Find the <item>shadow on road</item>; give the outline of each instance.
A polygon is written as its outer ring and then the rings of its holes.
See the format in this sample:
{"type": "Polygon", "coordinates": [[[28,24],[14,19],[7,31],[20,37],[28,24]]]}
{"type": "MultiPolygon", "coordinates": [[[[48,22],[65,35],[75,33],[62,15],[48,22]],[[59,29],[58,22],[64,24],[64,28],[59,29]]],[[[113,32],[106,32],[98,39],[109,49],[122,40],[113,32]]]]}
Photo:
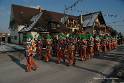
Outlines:
{"type": "Polygon", "coordinates": [[[0,54],[3,54],[7,52],[5,52],[0,52],[0,54]]]}
{"type": "Polygon", "coordinates": [[[123,45],[121,46],[117,46],[119,47],[115,49],[115,50],[105,54],[101,54],[100,56],[95,57],[95,58],[109,60],[114,61],[122,63],[124,62],[124,46],[123,45]]]}
{"type": "MultiPolygon", "coordinates": [[[[109,76],[106,77],[109,78],[114,77],[119,79],[115,80],[117,83],[119,83],[123,81],[124,81],[124,46],[119,46],[116,50],[109,53],[104,54],[100,54],[100,56],[96,56],[93,58],[107,60],[112,61],[119,62],[119,65],[115,66],[113,71],[112,72],[109,76]]],[[[104,80],[103,83],[111,83],[113,82],[108,82],[108,80],[104,80]]],[[[110,80],[109,79],[109,81],[110,81],[110,80]]]]}
{"type": "Polygon", "coordinates": [[[94,58],[107,60],[119,62],[122,63],[120,62],[124,62],[124,54],[114,53],[110,53],[106,54],[100,54],[100,56],[95,56],[94,58]]]}
{"type": "Polygon", "coordinates": [[[83,67],[76,65],[73,67],[85,70],[99,74],[103,76],[107,76],[107,75],[103,73],[96,70],[91,69],[83,67]]]}
{"type": "Polygon", "coordinates": [[[11,55],[8,55],[14,63],[15,63],[26,71],[26,65],[20,63],[20,60],[15,57],[11,55]]]}

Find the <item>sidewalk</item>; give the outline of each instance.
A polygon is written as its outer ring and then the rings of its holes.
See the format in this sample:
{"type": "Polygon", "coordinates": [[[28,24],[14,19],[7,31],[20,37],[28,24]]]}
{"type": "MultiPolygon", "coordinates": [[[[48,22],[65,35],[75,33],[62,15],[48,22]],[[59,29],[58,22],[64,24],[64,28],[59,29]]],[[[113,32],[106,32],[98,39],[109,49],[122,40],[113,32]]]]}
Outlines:
{"type": "Polygon", "coordinates": [[[7,43],[2,43],[0,46],[0,52],[9,52],[20,51],[24,51],[25,49],[25,48],[19,45],[7,43]]]}
{"type": "Polygon", "coordinates": [[[113,54],[111,53],[115,54],[117,54],[121,55],[119,54],[124,55],[124,43],[123,45],[119,45],[118,48],[108,53],[113,54]]]}
{"type": "Polygon", "coordinates": [[[14,49],[13,48],[6,45],[0,45],[0,52],[12,52],[16,50],[14,49]]]}
{"type": "Polygon", "coordinates": [[[13,44],[8,43],[6,44],[9,48],[10,47],[16,50],[17,51],[22,51],[26,49],[23,47],[24,46],[13,44]]]}

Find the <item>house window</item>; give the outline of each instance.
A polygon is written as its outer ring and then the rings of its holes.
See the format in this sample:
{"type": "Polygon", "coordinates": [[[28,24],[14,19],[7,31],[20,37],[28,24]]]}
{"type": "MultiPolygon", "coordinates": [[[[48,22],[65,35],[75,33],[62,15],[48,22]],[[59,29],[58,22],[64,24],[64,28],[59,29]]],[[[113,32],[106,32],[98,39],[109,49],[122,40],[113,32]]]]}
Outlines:
{"type": "Polygon", "coordinates": [[[56,24],[55,23],[51,23],[51,27],[56,27],[56,24]]]}
{"type": "Polygon", "coordinates": [[[51,23],[51,28],[55,29],[60,27],[60,24],[56,23],[51,23]]]}
{"type": "Polygon", "coordinates": [[[60,27],[60,24],[57,24],[57,27],[60,27]]]}
{"type": "Polygon", "coordinates": [[[14,39],[13,35],[12,37],[11,35],[11,39],[14,39]]]}
{"type": "Polygon", "coordinates": [[[23,33],[23,41],[25,42],[27,37],[26,36],[26,35],[27,34],[23,33]]]}

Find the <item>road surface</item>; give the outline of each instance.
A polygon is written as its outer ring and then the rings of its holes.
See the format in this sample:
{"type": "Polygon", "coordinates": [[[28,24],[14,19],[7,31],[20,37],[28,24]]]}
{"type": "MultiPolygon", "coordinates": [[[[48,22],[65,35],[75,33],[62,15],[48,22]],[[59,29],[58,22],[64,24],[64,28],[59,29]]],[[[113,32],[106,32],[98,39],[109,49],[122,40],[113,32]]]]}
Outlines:
{"type": "MultiPolygon", "coordinates": [[[[25,59],[23,56],[23,53],[17,52],[10,52],[0,53],[0,83],[101,83],[105,77],[109,76],[113,71],[115,67],[119,65],[121,60],[117,60],[117,55],[120,53],[124,54],[124,50],[123,52],[122,50],[124,46],[120,46],[118,49],[114,50],[111,52],[106,54],[102,54],[98,57],[93,58],[93,59],[82,62],[77,60],[76,65],[74,66],[69,66],[69,67],[64,64],[56,64],[55,61],[57,59],[53,58],[52,61],[47,63],[43,61],[37,60],[36,61],[39,67],[38,70],[30,72],[26,72],[25,69],[26,60],[25,59]]],[[[123,57],[122,54],[121,57],[123,57]]],[[[119,58],[120,54],[118,57],[119,58]]]]}

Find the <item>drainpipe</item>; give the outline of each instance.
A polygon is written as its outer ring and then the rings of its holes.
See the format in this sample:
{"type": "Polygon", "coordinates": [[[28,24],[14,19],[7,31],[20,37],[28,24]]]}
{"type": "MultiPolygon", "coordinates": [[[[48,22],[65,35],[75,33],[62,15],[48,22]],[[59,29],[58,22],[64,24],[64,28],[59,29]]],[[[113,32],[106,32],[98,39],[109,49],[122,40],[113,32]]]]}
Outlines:
{"type": "Polygon", "coordinates": [[[0,44],[1,46],[2,39],[1,35],[0,38],[0,44]]]}
{"type": "Polygon", "coordinates": [[[106,29],[107,27],[105,25],[105,35],[106,33],[106,29]]]}
{"type": "Polygon", "coordinates": [[[6,33],[5,38],[5,43],[8,43],[8,35],[6,33]]]}
{"type": "Polygon", "coordinates": [[[20,33],[19,31],[18,35],[19,39],[18,44],[20,45],[21,44],[20,33]]]}

